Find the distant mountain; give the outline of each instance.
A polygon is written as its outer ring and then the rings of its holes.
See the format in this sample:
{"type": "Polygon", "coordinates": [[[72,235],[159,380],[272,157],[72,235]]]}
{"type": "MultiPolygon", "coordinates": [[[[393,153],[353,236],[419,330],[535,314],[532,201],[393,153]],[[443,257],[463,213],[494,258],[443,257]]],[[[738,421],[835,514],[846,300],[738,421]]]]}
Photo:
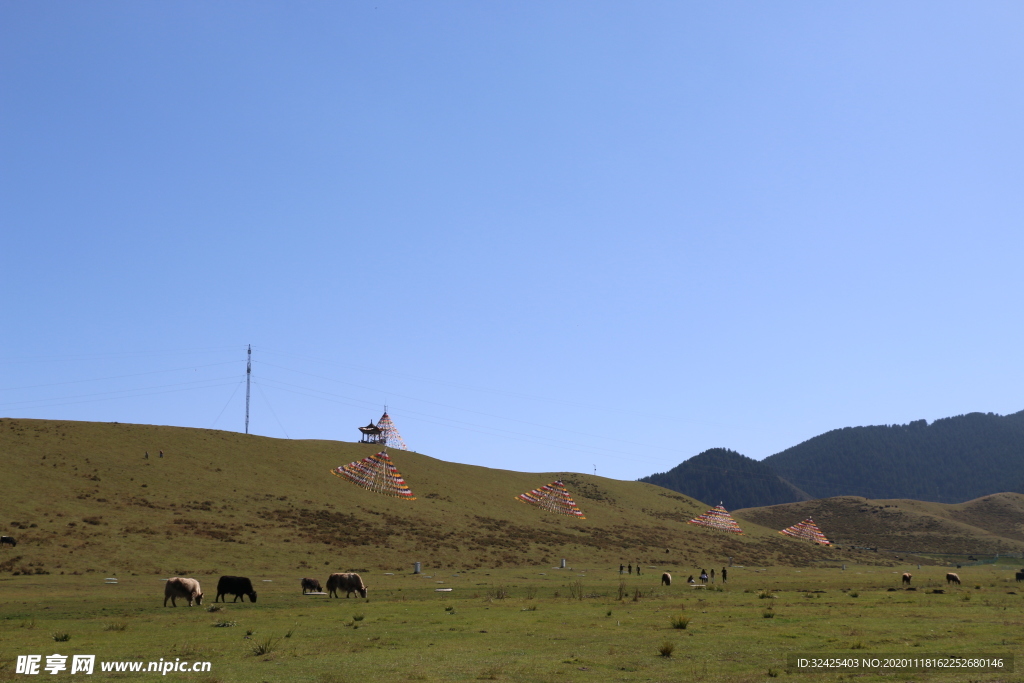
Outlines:
{"type": "Polygon", "coordinates": [[[808,500],[812,497],[778,476],[771,466],[727,449],[715,448],[706,451],[685,461],[667,472],[651,475],[640,480],[670,489],[712,505],[723,503],[727,509],[768,506],[783,503],[808,500]]]}
{"type": "Polygon", "coordinates": [[[686,461],[669,471],[642,479],[712,504],[722,500],[728,508],[753,507],[841,496],[858,496],[871,499],[909,499],[945,503],[960,503],[1003,491],[1024,493],[1024,411],[1009,415],[974,413],[937,420],[930,425],[923,419],[903,425],[852,427],[833,430],[757,462],[732,451],[714,448],[686,461]],[[729,505],[727,498],[739,501],[729,505]]]}
{"type": "Polygon", "coordinates": [[[1024,411],[1005,416],[975,413],[937,420],[929,425],[924,419],[901,425],[846,428],[831,431],[764,459],[779,475],[816,498],[850,495],[876,499],[902,498],[947,503],[960,503],[994,493],[1010,491],[1024,492],[1024,411]]]}

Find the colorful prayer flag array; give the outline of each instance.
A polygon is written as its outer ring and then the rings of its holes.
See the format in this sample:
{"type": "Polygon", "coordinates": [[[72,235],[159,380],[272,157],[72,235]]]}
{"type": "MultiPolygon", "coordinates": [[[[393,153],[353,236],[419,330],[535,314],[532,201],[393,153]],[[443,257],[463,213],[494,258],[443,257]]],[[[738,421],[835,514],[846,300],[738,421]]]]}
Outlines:
{"type": "Polygon", "coordinates": [[[741,529],[721,503],[698,517],[688,521],[689,524],[693,524],[734,533],[743,533],[741,529]]]}
{"type": "Polygon", "coordinates": [[[817,525],[813,522],[812,518],[809,518],[797,524],[782,530],[779,533],[810,541],[823,545],[831,545],[830,541],[826,538],[817,525]]]}
{"type": "Polygon", "coordinates": [[[394,448],[404,450],[408,450],[406,444],[402,438],[394,423],[386,411],[385,411],[376,426],[381,432],[381,442],[386,447],[394,448]]]}
{"type": "Polygon", "coordinates": [[[552,483],[519,495],[515,500],[540,507],[544,510],[564,515],[575,516],[581,519],[586,519],[561,481],[554,481],[552,483]]]}
{"type": "Polygon", "coordinates": [[[380,452],[361,460],[330,470],[332,474],[352,482],[362,487],[380,494],[397,497],[407,500],[416,500],[397,469],[392,463],[386,452],[380,452]]]}

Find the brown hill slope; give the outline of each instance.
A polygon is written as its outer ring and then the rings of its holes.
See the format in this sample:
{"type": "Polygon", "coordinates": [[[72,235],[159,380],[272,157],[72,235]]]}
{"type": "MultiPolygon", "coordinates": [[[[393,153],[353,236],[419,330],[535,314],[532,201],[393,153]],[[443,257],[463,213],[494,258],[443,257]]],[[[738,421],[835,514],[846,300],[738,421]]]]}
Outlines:
{"type": "Polygon", "coordinates": [[[748,524],[742,537],[685,524],[706,507],[693,500],[651,484],[618,481],[582,474],[512,472],[451,463],[407,451],[390,452],[418,500],[405,501],[374,494],[329,474],[330,469],[374,453],[374,446],[346,442],[281,440],[217,431],[162,426],[0,419],[0,451],[4,464],[4,493],[0,530],[19,539],[17,549],[0,549],[0,571],[39,572],[230,573],[263,569],[307,571],[316,576],[327,568],[372,568],[403,571],[418,560],[428,567],[492,567],[506,565],[549,565],[562,556],[575,563],[643,563],[690,566],[723,564],[730,557],[743,564],[804,564],[834,557],[834,551],[779,536],[774,530],[748,524]],[[561,477],[588,518],[583,520],[554,515],[516,501],[515,495],[561,477]]]}
{"type": "Polygon", "coordinates": [[[969,554],[1008,554],[1024,552],[1024,530],[1021,523],[1024,510],[1024,495],[1015,493],[1001,493],[958,504],[946,504],[907,500],[870,500],[859,497],[847,496],[740,510],[733,513],[737,518],[764,526],[781,529],[811,516],[829,539],[840,546],[868,546],[900,553],[969,554]]]}

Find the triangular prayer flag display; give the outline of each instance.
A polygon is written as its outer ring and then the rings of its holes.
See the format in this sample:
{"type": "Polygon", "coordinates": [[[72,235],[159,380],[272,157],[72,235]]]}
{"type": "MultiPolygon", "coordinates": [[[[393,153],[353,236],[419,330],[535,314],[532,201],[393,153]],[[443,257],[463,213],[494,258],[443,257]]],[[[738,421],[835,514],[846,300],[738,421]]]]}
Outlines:
{"type": "Polygon", "coordinates": [[[741,529],[721,503],[698,517],[688,521],[688,523],[725,531],[735,533],[742,533],[741,529]]]}
{"type": "Polygon", "coordinates": [[[352,482],[366,489],[385,495],[397,497],[407,500],[416,500],[401,475],[391,461],[386,452],[380,452],[361,460],[330,470],[332,474],[352,482]]]}
{"type": "Polygon", "coordinates": [[[386,447],[404,450],[408,450],[406,444],[402,438],[394,423],[386,411],[385,411],[376,426],[380,430],[381,436],[381,443],[386,447]]]}
{"type": "Polygon", "coordinates": [[[577,517],[581,519],[586,519],[561,481],[555,481],[550,484],[524,493],[515,498],[521,502],[534,505],[550,512],[577,517]]]}
{"type": "Polygon", "coordinates": [[[810,541],[823,545],[831,545],[830,541],[826,538],[817,525],[813,521],[811,517],[797,524],[782,530],[779,533],[810,541]]]}

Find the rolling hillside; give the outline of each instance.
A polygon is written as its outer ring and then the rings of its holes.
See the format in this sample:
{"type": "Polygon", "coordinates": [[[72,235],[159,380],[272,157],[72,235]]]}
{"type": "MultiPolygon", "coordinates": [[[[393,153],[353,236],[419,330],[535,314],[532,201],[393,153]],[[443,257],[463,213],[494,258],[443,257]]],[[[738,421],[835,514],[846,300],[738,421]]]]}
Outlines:
{"type": "Polygon", "coordinates": [[[329,474],[329,469],[374,453],[374,446],[346,442],[281,440],[219,431],[143,425],[5,419],[0,420],[0,449],[4,462],[4,494],[0,530],[19,539],[17,548],[0,548],[0,571],[26,573],[239,573],[261,569],[319,575],[329,570],[362,569],[405,571],[417,560],[426,567],[465,568],[513,566],[549,566],[564,556],[573,564],[644,562],[661,566],[717,565],[732,557],[737,564],[804,564],[833,558],[836,552],[780,536],[775,530],[748,524],[740,537],[685,524],[707,506],[652,484],[611,480],[583,474],[511,472],[451,463],[416,453],[392,451],[391,456],[418,500],[405,501],[374,494],[329,474]],[[514,500],[516,494],[562,478],[588,518],[584,520],[553,515],[514,500]]]}
{"type": "Polygon", "coordinates": [[[1001,493],[958,504],[944,504],[901,499],[877,500],[846,496],[739,510],[733,513],[736,519],[773,528],[783,528],[811,516],[828,538],[839,546],[865,546],[900,554],[920,553],[970,555],[1015,554],[1018,558],[1024,550],[1024,495],[1016,493],[1001,493]]]}

